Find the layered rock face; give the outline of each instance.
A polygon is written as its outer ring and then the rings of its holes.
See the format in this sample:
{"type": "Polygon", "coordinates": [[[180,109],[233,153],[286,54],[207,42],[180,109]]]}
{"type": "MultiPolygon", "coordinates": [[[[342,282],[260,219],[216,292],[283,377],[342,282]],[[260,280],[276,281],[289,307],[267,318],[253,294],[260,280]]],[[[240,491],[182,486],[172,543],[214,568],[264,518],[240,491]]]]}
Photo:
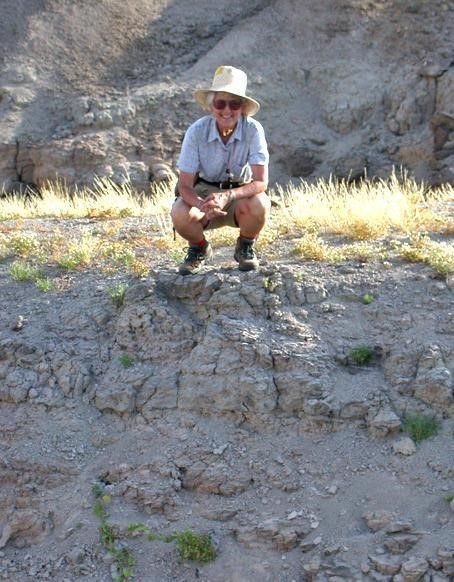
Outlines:
{"type": "MultiPolygon", "coordinates": [[[[242,278],[235,274],[214,273],[184,279],[176,274],[159,272],[154,280],[133,287],[127,292],[125,305],[117,315],[105,305],[96,303],[80,314],[80,307],[68,305],[54,313],[48,312],[37,326],[46,325],[40,330],[23,328],[19,336],[13,330],[1,340],[2,399],[14,403],[29,401],[53,407],[67,398],[83,398],[101,411],[124,415],[141,414],[147,421],[167,410],[180,410],[272,425],[277,418],[291,418],[335,427],[347,421],[356,421],[383,435],[400,428],[399,416],[412,407],[433,409],[449,416],[453,413],[452,373],[453,353],[448,341],[452,319],[448,302],[435,313],[424,312],[428,297],[421,296],[421,322],[415,313],[403,315],[398,324],[388,304],[363,306],[360,293],[348,287],[347,280],[351,280],[357,288],[368,285],[361,275],[353,272],[341,281],[319,282],[314,273],[301,279],[295,268],[283,266],[242,278]],[[372,364],[367,367],[355,362],[354,349],[359,346],[370,347],[372,364]],[[137,364],[131,367],[121,365],[121,354],[129,354],[137,364]],[[411,339],[417,335],[425,339],[415,342],[411,339]],[[346,324],[351,335],[344,336],[346,324]]],[[[434,282],[430,289],[441,298],[450,291],[445,283],[434,282]]],[[[392,294],[398,298],[398,289],[392,294]]]]}
{"type": "Polygon", "coordinates": [[[5,579],[71,579],[90,576],[100,580],[116,579],[118,572],[102,548],[91,492],[93,485],[104,492],[110,524],[123,547],[134,548],[137,579],[167,581],[203,575],[210,580],[255,579],[261,572],[269,581],[336,577],[352,580],[423,580],[425,575],[444,582],[453,574],[453,552],[449,536],[452,513],[447,500],[453,470],[449,448],[454,410],[451,289],[448,281],[433,278],[431,270],[424,266],[322,265],[281,264],[264,266],[259,273],[243,273],[227,268],[185,278],[165,269],[128,288],[122,306],[114,306],[106,289],[115,282],[80,273],[67,288],[46,297],[23,284],[4,286],[1,306],[0,365],[1,432],[4,445],[1,461],[0,575],[5,579]],[[219,555],[210,565],[186,565],[164,544],[147,547],[145,539],[129,534],[133,522],[160,534],[189,528],[211,534],[219,555]],[[434,415],[440,422],[440,434],[421,445],[400,433],[405,416],[412,414],[434,415]],[[367,364],[353,355],[359,347],[370,349],[367,364]],[[376,299],[366,306],[361,299],[366,291],[376,299]]]}
{"type": "Polygon", "coordinates": [[[257,117],[266,128],[271,153],[271,179],[277,182],[333,176],[350,179],[388,176],[394,168],[404,167],[415,177],[434,184],[453,180],[453,67],[452,62],[453,6],[444,0],[429,3],[400,0],[389,2],[369,2],[361,0],[311,2],[258,0],[243,2],[217,2],[216,12],[207,0],[174,4],[156,0],[122,3],[112,0],[97,3],[56,0],[43,4],[30,0],[23,0],[4,10],[1,25],[3,57],[0,72],[1,154],[0,183],[5,191],[58,179],[70,184],[91,185],[96,177],[106,177],[118,183],[131,181],[136,188],[147,190],[150,180],[159,180],[172,174],[185,127],[202,114],[191,97],[195,87],[208,85],[218,64],[235,64],[249,74],[249,90],[263,105],[257,117]]]}

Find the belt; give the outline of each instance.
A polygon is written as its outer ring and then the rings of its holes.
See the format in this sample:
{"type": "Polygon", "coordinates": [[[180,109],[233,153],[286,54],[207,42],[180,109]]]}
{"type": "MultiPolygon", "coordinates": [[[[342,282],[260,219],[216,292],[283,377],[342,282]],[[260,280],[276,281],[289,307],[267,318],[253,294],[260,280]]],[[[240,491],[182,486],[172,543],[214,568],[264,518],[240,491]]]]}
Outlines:
{"type": "Polygon", "coordinates": [[[226,190],[235,188],[240,186],[241,184],[238,182],[233,182],[229,180],[227,180],[223,182],[211,182],[204,179],[205,178],[198,177],[196,183],[196,184],[201,182],[208,185],[213,186],[220,189],[221,190],[226,190]]]}

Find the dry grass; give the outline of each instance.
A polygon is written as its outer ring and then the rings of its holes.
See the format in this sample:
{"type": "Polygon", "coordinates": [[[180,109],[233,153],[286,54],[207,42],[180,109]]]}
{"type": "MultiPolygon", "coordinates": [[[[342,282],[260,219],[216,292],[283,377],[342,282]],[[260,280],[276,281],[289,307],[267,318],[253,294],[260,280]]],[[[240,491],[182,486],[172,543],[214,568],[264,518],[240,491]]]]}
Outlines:
{"type": "Polygon", "coordinates": [[[409,234],[424,231],[436,233],[452,234],[454,230],[454,217],[442,214],[439,207],[446,203],[454,204],[454,187],[447,185],[435,191],[428,191],[426,187],[405,177],[400,179],[394,174],[389,180],[376,182],[366,181],[351,185],[345,182],[327,181],[321,180],[315,184],[301,183],[299,187],[277,188],[284,204],[279,214],[289,224],[301,229],[317,227],[322,232],[342,235],[354,240],[373,240],[395,233],[409,234]]]}
{"type": "MultiPolygon", "coordinates": [[[[390,254],[409,261],[425,262],[442,274],[454,272],[453,246],[448,237],[454,233],[454,187],[447,184],[436,190],[430,190],[406,177],[393,175],[390,179],[376,182],[368,181],[352,184],[330,180],[321,180],[314,184],[303,182],[296,186],[278,187],[270,194],[279,201],[258,241],[258,249],[276,257],[282,252],[288,252],[305,260],[336,262],[346,260],[368,261],[389,258],[390,254]],[[447,239],[436,242],[435,237],[447,239]],[[287,240],[287,245],[278,244],[287,240]]],[[[63,269],[100,268],[106,270],[124,270],[134,276],[145,276],[154,257],[166,256],[175,261],[181,260],[186,242],[177,235],[174,240],[169,212],[174,199],[174,182],[155,185],[148,194],[135,192],[129,184],[117,185],[107,180],[98,180],[93,187],[70,193],[63,184],[47,184],[40,192],[40,196],[26,198],[12,195],[0,199],[0,258],[25,259],[41,264],[54,264],[63,269]],[[31,230],[27,219],[51,217],[65,219],[90,218],[91,232],[78,231],[69,239],[66,230],[57,224],[50,233],[37,221],[31,230]],[[123,219],[130,217],[147,218],[146,226],[136,226],[134,232],[129,230],[123,219]]],[[[209,232],[209,238],[214,248],[234,245],[238,233],[236,229],[227,228],[209,232]]]]}
{"type": "Polygon", "coordinates": [[[6,220],[55,217],[62,218],[125,218],[131,216],[139,217],[144,216],[157,216],[164,213],[170,206],[174,197],[173,192],[174,184],[155,184],[148,194],[138,194],[129,183],[118,185],[107,179],[97,179],[92,188],[86,188],[72,192],[62,182],[48,183],[41,187],[39,196],[24,196],[15,194],[6,196],[0,200],[0,221],[6,220]]]}

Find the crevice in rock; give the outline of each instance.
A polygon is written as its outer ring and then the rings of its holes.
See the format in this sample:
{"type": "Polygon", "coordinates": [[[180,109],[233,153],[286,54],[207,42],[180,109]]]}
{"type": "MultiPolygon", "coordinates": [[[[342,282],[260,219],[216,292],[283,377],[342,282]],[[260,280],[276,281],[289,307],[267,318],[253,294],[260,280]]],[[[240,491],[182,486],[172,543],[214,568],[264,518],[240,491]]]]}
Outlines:
{"type": "Polygon", "coordinates": [[[19,173],[18,164],[19,152],[20,144],[18,139],[16,139],[15,144],[16,146],[14,158],[14,169],[16,173],[18,183],[22,182],[22,180],[21,173],[19,173]]]}

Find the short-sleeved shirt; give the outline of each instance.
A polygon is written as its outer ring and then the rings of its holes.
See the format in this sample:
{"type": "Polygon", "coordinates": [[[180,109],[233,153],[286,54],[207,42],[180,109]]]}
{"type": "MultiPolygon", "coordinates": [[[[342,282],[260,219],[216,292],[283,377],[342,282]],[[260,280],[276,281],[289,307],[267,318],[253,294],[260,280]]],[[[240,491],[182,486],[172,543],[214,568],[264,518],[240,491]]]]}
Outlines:
{"type": "Polygon", "coordinates": [[[246,116],[241,116],[234,130],[227,143],[223,143],[216,126],[216,121],[213,116],[204,116],[191,125],[186,131],[177,165],[179,170],[192,174],[197,174],[209,182],[222,182],[228,179],[229,173],[232,181],[243,183],[249,182],[252,178],[251,165],[266,165],[269,160],[269,155],[264,130],[261,124],[256,120],[246,116]]]}

